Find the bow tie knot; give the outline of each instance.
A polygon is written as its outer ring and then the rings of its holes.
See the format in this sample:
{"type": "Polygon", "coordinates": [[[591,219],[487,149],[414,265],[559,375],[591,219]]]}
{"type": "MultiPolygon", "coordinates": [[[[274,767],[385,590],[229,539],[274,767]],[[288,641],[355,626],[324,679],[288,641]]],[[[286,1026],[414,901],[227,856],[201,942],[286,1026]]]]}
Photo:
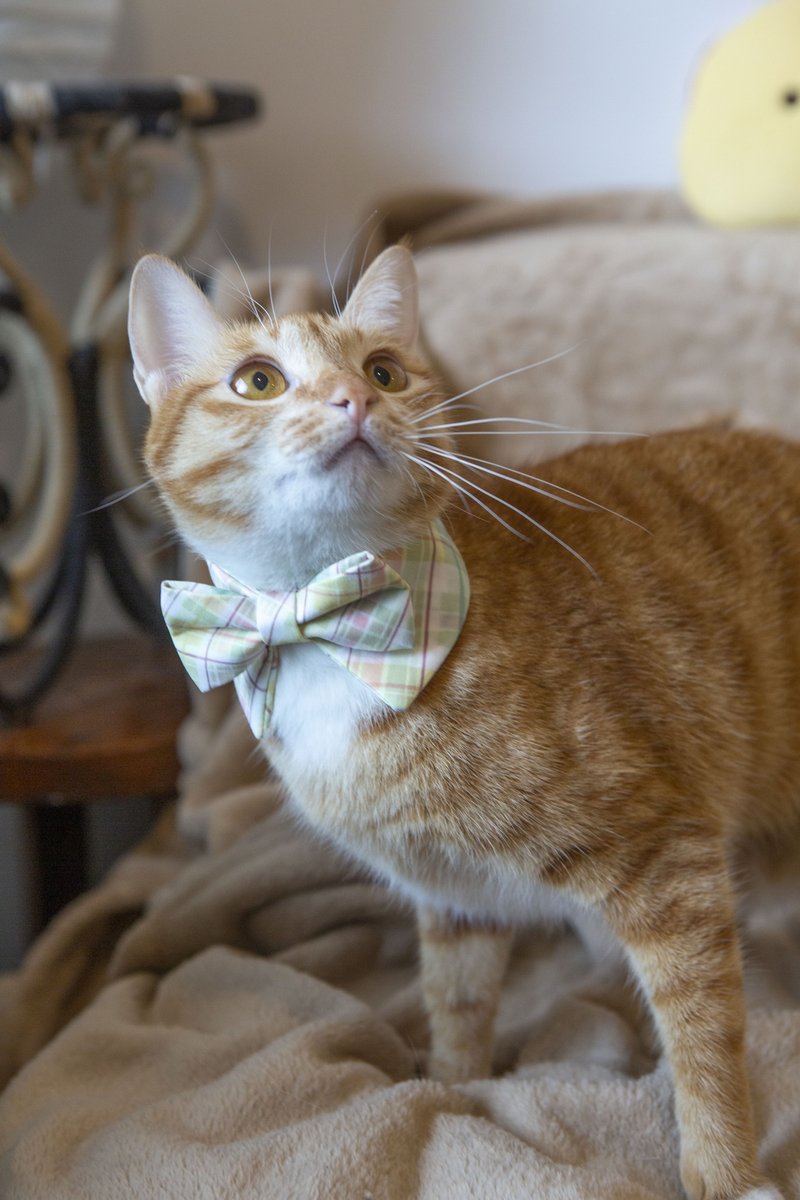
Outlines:
{"type": "Polygon", "coordinates": [[[265,646],[274,646],[312,640],[326,641],[338,646],[370,651],[382,652],[411,647],[414,641],[414,615],[408,586],[386,562],[364,551],[349,557],[319,573],[304,587],[293,592],[259,592],[255,594],[254,624],[265,646]]]}

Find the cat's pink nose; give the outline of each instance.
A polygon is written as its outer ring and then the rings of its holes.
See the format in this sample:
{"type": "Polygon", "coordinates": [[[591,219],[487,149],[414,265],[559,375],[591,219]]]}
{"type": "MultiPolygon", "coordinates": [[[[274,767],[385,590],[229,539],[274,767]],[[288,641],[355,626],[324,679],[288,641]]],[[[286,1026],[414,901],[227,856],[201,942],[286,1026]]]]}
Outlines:
{"type": "Polygon", "coordinates": [[[326,401],[327,405],[344,409],[346,413],[357,429],[361,428],[366,417],[368,408],[374,403],[377,398],[375,392],[365,381],[354,378],[337,386],[326,401]]]}

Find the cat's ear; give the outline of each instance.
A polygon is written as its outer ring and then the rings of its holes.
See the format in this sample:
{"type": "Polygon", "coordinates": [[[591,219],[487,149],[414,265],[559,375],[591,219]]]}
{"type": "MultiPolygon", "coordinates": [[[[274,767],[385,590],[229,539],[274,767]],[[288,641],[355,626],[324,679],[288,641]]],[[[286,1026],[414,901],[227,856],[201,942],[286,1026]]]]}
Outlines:
{"type": "Polygon", "coordinates": [[[358,282],[342,313],[342,319],[355,326],[385,334],[402,346],[411,349],[417,339],[418,323],[417,275],[412,255],[405,247],[397,245],[389,248],[376,258],[358,282]]]}
{"type": "Polygon", "coordinates": [[[152,407],[157,406],[180,377],[208,354],[209,345],[215,341],[219,331],[219,322],[209,302],[193,281],[173,262],[158,255],[147,255],[138,262],[131,278],[128,329],[136,384],[144,400],[152,407]]]}

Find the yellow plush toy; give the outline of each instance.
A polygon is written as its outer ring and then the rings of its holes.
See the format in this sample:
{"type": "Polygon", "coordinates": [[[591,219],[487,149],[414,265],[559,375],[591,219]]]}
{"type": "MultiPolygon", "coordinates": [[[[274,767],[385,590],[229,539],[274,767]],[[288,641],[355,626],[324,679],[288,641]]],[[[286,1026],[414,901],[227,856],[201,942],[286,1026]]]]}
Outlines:
{"type": "Polygon", "coordinates": [[[713,223],[733,227],[800,224],[800,0],[773,0],[743,21],[717,43],[702,64],[696,80],[681,139],[680,162],[684,197],[697,215],[713,223]]]}

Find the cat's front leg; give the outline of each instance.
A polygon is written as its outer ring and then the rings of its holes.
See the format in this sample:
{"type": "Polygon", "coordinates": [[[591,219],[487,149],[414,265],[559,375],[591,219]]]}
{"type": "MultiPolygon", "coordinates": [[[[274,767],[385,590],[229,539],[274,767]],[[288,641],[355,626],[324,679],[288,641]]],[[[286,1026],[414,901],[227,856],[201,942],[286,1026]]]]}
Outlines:
{"type": "Polygon", "coordinates": [[[418,915],[423,993],[430,1023],[431,1049],[428,1062],[428,1076],[443,1082],[458,1082],[490,1074],[494,1020],[512,940],[511,930],[486,922],[478,922],[427,907],[420,907],[418,915]]]}
{"type": "Polygon", "coordinates": [[[616,889],[606,908],[610,924],[622,941],[648,996],[671,1068],[681,1145],[681,1178],[689,1200],[780,1200],[779,1194],[765,1183],[758,1167],[744,1050],[745,1016],[741,963],[732,892],[724,847],[706,836],[664,832],[657,845],[643,846],[623,885],[616,889]]]}

